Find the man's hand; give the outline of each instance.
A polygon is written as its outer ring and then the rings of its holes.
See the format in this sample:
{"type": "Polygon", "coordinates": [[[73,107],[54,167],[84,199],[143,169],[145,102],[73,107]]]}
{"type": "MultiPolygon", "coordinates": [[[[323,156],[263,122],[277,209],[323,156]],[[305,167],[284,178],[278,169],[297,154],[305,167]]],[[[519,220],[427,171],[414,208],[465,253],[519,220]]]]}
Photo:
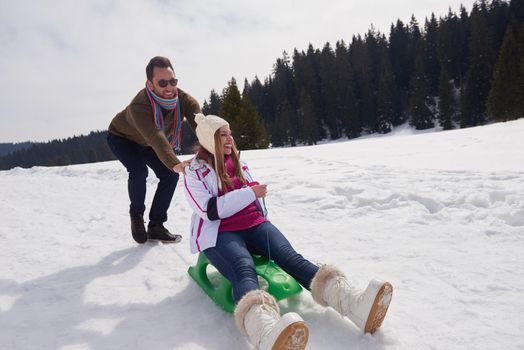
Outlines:
{"type": "Polygon", "coordinates": [[[185,174],[185,167],[189,166],[191,162],[191,160],[185,160],[178,164],[173,167],[173,171],[177,173],[182,173],[184,176],[185,174]]]}
{"type": "Polygon", "coordinates": [[[253,191],[255,194],[256,198],[262,198],[266,196],[267,192],[267,185],[257,185],[250,186],[253,191]]]}

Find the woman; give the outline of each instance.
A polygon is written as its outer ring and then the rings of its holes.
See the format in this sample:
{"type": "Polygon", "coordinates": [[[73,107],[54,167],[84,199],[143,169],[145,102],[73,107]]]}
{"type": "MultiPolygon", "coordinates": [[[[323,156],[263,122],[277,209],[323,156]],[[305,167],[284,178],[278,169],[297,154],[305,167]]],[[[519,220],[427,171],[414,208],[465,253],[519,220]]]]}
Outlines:
{"type": "Polygon", "coordinates": [[[360,291],[351,286],[342,272],[333,266],[325,265],[318,267],[299,255],[284,236],[263,214],[261,199],[266,196],[267,187],[254,181],[245,162],[239,160],[239,153],[235,145],[228,122],[218,116],[197,114],[195,120],[197,124],[196,133],[201,147],[186,170],[185,179],[185,195],[193,211],[191,226],[191,253],[203,252],[220,273],[232,283],[234,297],[236,302],[235,319],[237,326],[257,349],[304,349],[308,339],[308,327],[298,314],[291,312],[280,317],[279,307],[272,296],[260,289],[252,254],[267,256],[293,277],[305,288],[311,291],[313,298],[322,305],[332,307],[342,315],[348,317],[363,331],[373,333],[382,323],[391,300],[392,287],[388,282],[372,280],[366,290],[360,291]]]}

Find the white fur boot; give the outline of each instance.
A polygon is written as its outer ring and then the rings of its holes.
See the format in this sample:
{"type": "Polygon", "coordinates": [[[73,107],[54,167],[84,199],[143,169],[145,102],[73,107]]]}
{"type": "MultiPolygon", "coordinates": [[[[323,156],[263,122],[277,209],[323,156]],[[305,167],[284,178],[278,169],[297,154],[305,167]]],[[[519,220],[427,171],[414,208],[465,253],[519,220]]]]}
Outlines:
{"type": "Polygon", "coordinates": [[[324,306],[331,306],[342,315],[347,317],[351,320],[362,330],[367,333],[373,333],[380,327],[384,319],[390,303],[393,289],[390,283],[377,279],[373,279],[364,291],[358,290],[350,284],[344,274],[334,266],[324,265],[319,270],[314,277],[311,283],[311,289],[312,295],[315,301],[324,306]]]}
{"type": "Polygon", "coordinates": [[[234,317],[237,325],[241,332],[245,334],[256,349],[263,350],[301,350],[305,349],[308,339],[309,332],[307,326],[299,315],[292,312],[280,317],[280,310],[274,298],[264,290],[253,290],[243,296],[236,306],[234,317]]]}

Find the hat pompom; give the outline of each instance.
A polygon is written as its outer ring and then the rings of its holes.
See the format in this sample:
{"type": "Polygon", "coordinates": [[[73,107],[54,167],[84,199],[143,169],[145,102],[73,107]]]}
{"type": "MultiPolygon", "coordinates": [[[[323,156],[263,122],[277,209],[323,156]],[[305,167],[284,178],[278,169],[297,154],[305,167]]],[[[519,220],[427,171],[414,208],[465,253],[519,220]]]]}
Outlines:
{"type": "Polygon", "coordinates": [[[205,119],[205,115],[201,113],[196,113],[195,116],[195,121],[198,125],[199,124],[205,119]]]}

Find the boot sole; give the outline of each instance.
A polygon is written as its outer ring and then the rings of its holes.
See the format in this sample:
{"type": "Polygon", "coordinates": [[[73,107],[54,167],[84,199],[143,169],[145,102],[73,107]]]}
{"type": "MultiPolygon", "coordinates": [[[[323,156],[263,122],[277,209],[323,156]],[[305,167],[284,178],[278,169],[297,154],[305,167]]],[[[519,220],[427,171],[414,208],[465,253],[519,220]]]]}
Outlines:
{"type": "Polygon", "coordinates": [[[291,324],[282,331],[272,347],[272,350],[301,350],[305,349],[309,336],[309,330],[307,326],[304,321],[300,321],[291,324]]]}
{"type": "Polygon", "coordinates": [[[151,238],[149,232],[148,235],[148,240],[152,242],[160,242],[165,244],[178,243],[182,241],[182,235],[178,234],[172,234],[170,238],[168,239],[164,239],[152,237],[151,238]]]}
{"type": "Polygon", "coordinates": [[[369,314],[365,327],[365,333],[373,333],[381,326],[386,314],[391,300],[393,289],[392,285],[387,282],[382,285],[377,294],[374,301],[369,314]]]}
{"type": "Polygon", "coordinates": [[[149,238],[148,241],[155,242],[160,242],[166,244],[171,244],[180,243],[182,240],[182,238],[175,240],[165,240],[155,239],[149,238]]]}

